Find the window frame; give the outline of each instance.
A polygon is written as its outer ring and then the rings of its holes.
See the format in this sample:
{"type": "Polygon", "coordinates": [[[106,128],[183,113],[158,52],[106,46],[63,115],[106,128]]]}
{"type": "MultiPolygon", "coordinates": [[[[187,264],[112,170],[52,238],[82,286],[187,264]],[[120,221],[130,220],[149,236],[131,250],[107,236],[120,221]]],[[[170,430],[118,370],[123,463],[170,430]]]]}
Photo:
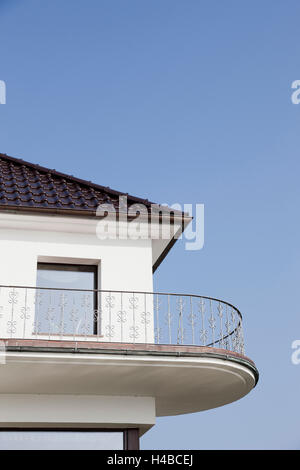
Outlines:
{"type": "Polygon", "coordinates": [[[87,291],[94,291],[93,302],[93,335],[101,335],[101,325],[99,319],[99,317],[95,317],[94,313],[98,311],[99,304],[98,295],[98,277],[99,279],[98,270],[98,265],[67,263],[48,262],[38,261],[37,264],[37,274],[39,270],[67,271],[84,272],[89,272],[94,274],[93,278],[94,280],[93,285],[93,289],[87,291]]]}

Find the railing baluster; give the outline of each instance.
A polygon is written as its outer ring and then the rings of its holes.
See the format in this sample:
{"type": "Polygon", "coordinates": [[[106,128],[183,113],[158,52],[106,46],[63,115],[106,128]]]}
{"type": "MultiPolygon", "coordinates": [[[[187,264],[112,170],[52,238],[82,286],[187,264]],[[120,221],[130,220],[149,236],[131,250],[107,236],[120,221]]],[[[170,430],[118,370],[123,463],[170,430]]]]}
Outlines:
{"type": "Polygon", "coordinates": [[[191,318],[192,334],[192,342],[193,346],[195,344],[195,340],[194,325],[194,316],[193,309],[192,296],[190,296],[190,314],[191,318]]]}
{"type": "Polygon", "coordinates": [[[201,324],[200,339],[203,346],[206,346],[207,342],[207,330],[205,326],[205,301],[202,297],[200,300],[200,308],[201,320],[201,324]]]}
{"type": "Polygon", "coordinates": [[[133,332],[132,330],[133,343],[135,343],[136,336],[136,332],[135,317],[135,296],[133,292],[133,303],[132,307],[133,317],[133,332]]]}
{"type": "Polygon", "coordinates": [[[157,293],[156,298],[156,315],[157,331],[157,336],[156,334],[157,340],[157,344],[160,344],[160,331],[159,314],[159,298],[157,293]]]}
{"type": "Polygon", "coordinates": [[[103,335],[102,326],[102,299],[100,291],[97,291],[97,326],[98,340],[103,335]]]}
{"type": "MultiPolygon", "coordinates": [[[[72,307],[70,313],[70,321],[72,325],[73,335],[73,341],[77,340],[76,339],[76,335],[78,327],[78,318],[76,314],[77,309],[76,308],[75,296],[73,296],[72,303],[72,307]]],[[[51,298],[50,300],[50,305],[51,303],[51,298]]]]}
{"type": "Polygon", "coordinates": [[[50,291],[49,294],[49,305],[45,318],[45,320],[48,320],[49,325],[48,340],[52,339],[51,338],[52,322],[52,311],[53,313],[52,306],[52,291],[50,291]]]}
{"type": "Polygon", "coordinates": [[[123,344],[123,324],[124,320],[123,315],[124,317],[123,313],[124,315],[123,308],[123,293],[121,293],[121,305],[120,316],[121,332],[121,341],[123,344]]]}
{"type": "Polygon", "coordinates": [[[172,344],[172,339],[171,322],[171,318],[170,301],[170,297],[169,293],[167,297],[168,301],[168,324],[169,340],[169,344],[172,344]]]}
{"type": "Polygon", "coordinates": [[[222,349],[224,346],[224,341],[223,324],[223,307],[220,301],[218,304],[218,314],[220,321],[220,336],[219,345],[222,349]]]}
{"type": "Polygon", "coordinates": [[[209,325],[211,329],[212,341],[212,345],[215,346],[215,332],[216,324],[213,309],[212,300],[210,300],[210,314],[209,325]]]}
{"type": "Polygon", "coordinates": [[[233,309],[231,309],[231,315],[233,328],[232,339],[232,350],[236,352],[237,350],[237,334],[236,317],[235,310],[233,309]]]}
{"type": "Polygon", "coordinates": [[[35,311],[34,328],[34,332],[37,339],[38,334],[39,324],[39,319],[40,301],[40,292],[38,288],[35,292],[35,307],[36,307],[35,311]]]}
{"type": "Polygon", "coordinates": [[[183,344],[184,327],[183,324],[183,303],[182,296],[179,296],[178,301],[178,309],[179,313],[178,324],[178,329],[177,344],[183,344]]]}
{"type": "Polygon", "coordinates": [[[109,295],[109,342],[111,342],[112,334],[112,324],[111,307],[112,303],[111,292],[109,295]]]}
{"type": "Polygon", "coordinates": [[[145,292],[144,297],[144,318],[145,334],[145,343],[147,343],[147,323],[148,319],[147,302],[147,295],[145,292]]]}
{"type": "Polygon", "coordinates": [[[24,307],[21,310],[22,314],[21,317],[23,316],[24,321],[23,324],[23,338],[25,338],[26,326],[26,320],[28,315],[27,310],[27,287],[25,290],[25,300],[24,298],[25,303],[24,307]]]}
{"type": "Polygon", "coordinates": [[[244,355],[245,354],[244,343],[244,336],[243,331],[242,320],[241,318],[239,319],[240,325],[240,351],[239,349],[240,354],[244,355]]]}
{"type": "Polygon", "coordinates": [[[61,295],[61,303],[60,308],[61,306],[60,313],[60,338],[62,339],[64,328],[64,322],[65,304],[65,296],[64,291],[61,295]]]}

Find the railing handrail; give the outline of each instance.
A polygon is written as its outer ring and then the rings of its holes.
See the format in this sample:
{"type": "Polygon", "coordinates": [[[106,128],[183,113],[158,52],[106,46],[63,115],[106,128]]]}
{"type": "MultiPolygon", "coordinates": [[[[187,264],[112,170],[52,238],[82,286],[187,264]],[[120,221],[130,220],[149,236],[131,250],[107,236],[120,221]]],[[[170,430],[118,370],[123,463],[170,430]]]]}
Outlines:
{"type": "Polygon", "coordinates": [[[59,291],[63,291],[72,292],[70,291],[79,292],[109,293],[135,294],[172,296],[183,297],[190,297],[209,300],[222,303],[232,308],[236,311],[242,321],[243,318],[239,309],[232,304],[226,301],[217,298],[195,294],[177,293],[155,292],[147,291],[125,290],[96,289],[61,288],[40,287],[36,286],[6,285],[0,285],[0,288],[21,289],[47,290],[59,291]]]}

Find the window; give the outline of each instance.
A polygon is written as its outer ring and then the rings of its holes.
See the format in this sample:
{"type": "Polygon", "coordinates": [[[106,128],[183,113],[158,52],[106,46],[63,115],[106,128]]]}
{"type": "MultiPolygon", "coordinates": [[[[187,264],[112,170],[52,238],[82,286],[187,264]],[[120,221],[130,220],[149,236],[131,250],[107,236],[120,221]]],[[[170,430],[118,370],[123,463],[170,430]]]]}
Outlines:
{"type": "Polygon", "coordinates": [[[86,430],[79,431],[75,430],[37,430],[0,430],[0,450],[120,450],[124,449],[124,432],[120,431],[100,431],[86,430]]]}
{"type": "Polygon", "coordinates": [[[40,334],[79,335],[88,335],[99,334],[100,328],[98,317],[98,302],[96,289],[98,288],[97,271],[97,266],[89,265],[80,265],[45,263],[38,263],[37,270],[37,294],[35,312],[35,332],[40,334]]]}

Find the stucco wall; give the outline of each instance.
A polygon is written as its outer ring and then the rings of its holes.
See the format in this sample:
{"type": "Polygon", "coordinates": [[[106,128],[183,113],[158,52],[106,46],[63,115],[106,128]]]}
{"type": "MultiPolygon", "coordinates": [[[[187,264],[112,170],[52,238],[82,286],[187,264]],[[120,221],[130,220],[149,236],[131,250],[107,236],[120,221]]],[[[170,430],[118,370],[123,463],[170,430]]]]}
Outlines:
{"type": "MultiPolygon", "coordinates": [[[[96,221],[79,219],[71,221],[67,218],[61,217],[43,217],[1,213],[0,218],[0,285],[9,286],[36,286],[37,266],[38,261],[87,264],[97,264],[99,271],[99,289],[105,290],[128,291],[152,291],[152,245],[150,239],[130,240],[99,240],[96,235],[96,221]]],[[[146,329],[142,321],[141,313],[144,308],[144,297],[137,300],[139,311],[128,310],[126,322],[122,326],[118,315],[122,308],[120,294],[114,294],[113,313],[102,294],[101,298],[102,318],[103,327],[101,332],[102,340],[115,340],[120,341],[120,328],[124,326],[122,341],[129,340],[133,325],[141,331],[146,329]],[[114,336],[109,336],[106,329],[109,315],[111,324],[114,328],[114,336]],[[132,313],[136,314],[136,322],[132,313]]],[[[8,289],[2,288],[0,298],[1,311],[0,328],[2,337],[30,337],[34,330],[31,314],[31,320],[24,318],[25,313],[21,311],[25,304],[25,291],[19,289],[16,296],[19,304],[14,304],[14,299],[8,289]],[[17,322],[13,325],[17,331],[9,332],[8,322],[17,322]]],[[[153,342],[153,318],[151,318],[147,337],[131,338],[142,342],[153,342]]],[[[31,312],[36,308],[33,304],[34,291],[27,290],[26,306],[31,312]]],[[[129,297],[123,297],[122,301],[126,303],[130,310],[129,297]]],[[[151,304],[146,308],[152,314],[151,304]]]]}

